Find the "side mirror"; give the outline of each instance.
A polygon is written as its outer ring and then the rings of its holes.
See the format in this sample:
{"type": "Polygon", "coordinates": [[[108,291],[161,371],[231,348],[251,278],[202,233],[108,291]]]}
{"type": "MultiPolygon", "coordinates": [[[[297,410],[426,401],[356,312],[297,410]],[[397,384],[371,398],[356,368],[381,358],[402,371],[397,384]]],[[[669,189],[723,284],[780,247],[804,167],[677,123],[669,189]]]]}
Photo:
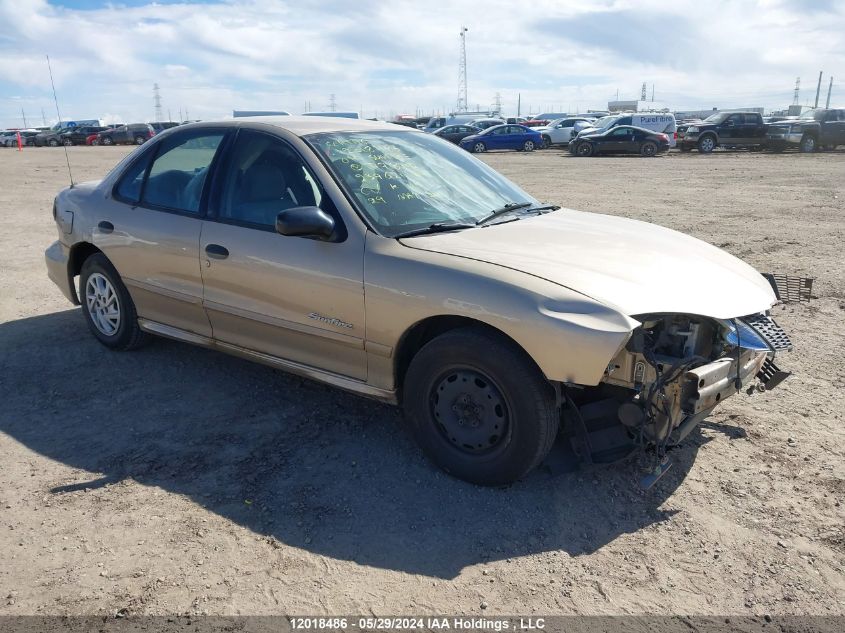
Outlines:
{"type": "Polygon", "coordinates": [[[304,206],[287,209],[278,214],[276,220],[276,230],[279,234],[287,236],[312,237],[322,240],[327,240],[331,238],[335,229],[335,223],[333,218],[318,207],[312,206],[304,206]]]}

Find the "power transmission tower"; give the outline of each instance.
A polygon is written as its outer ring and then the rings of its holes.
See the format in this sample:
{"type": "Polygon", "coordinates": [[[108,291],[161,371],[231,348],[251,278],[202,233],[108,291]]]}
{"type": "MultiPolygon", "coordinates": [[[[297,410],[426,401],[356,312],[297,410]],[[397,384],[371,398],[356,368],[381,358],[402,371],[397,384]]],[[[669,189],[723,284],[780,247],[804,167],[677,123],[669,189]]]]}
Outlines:
{"type": "Polygon", "coordinates": [[[331,95],[330,93],[329,107],[329,111],[334,112],[336,111],[336,96],[333,92],[331,95]]]}
{"type": "Polygon", "coordinates": [[[641,101],[646,101],[647,99],[647,87],[646,82],[643,82],[641,92],[641,101]]]}
{"type": "Polygon", "coordinates": [[[501,96],[499,92],[497,92],[495,96],[494,106],[495,110],[495,114],[500,114],[502,109],[502,103],[501,96]]]}
{"type": "Polygon", "coordinates": [[[831,76],[826,102],[825,108],[829,110],[833,81],[833,77],[831,76]]]}
{"type": "Polygon", "coordinates": [[[800,85],[800,77],[797,77],[796,79],[794,91],[793,105],[799,105],[800,85]]]}
{"type": "Polygon", "coordinates": [[[467,111],[468,107],[467,70],[466,45],[466,37],[467,27],[461,26],[460,37],[459,71],[458,74],[458,87],[457,112],[467,111]]]}
{"type": "Polygon", "coordinates": [[[161,122],[163,115],[163,111],[161,101],[159,86],[157,83],[154,83],[153,90],[154,95],[155,115],[155,122],[161,122]]]}

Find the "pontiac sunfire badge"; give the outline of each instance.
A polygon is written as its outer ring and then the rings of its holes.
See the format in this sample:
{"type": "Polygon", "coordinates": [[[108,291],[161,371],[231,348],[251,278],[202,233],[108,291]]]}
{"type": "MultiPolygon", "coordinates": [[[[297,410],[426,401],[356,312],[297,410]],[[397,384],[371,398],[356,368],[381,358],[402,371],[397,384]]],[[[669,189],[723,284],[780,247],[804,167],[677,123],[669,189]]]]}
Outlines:
{"type": "Polygon", "coordinates": [[[336,318],[332,318],[321,315],[313,312],[308,314],[309,318],[317,320],[327,324],[345,328],[352,329],[353,325],[336,318]]]}

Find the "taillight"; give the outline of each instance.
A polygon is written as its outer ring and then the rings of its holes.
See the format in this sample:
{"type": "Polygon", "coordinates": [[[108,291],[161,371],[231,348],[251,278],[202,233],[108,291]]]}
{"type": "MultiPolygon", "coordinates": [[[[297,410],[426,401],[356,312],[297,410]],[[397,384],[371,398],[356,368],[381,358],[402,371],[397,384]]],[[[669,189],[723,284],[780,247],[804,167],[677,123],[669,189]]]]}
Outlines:
{"type": "Polygon", "coordinates": [[[151,130],[149,131],[148,132],[148,138],[153,138],[155,132],[151,130]]]}
{"type": "Polygon", "coordinates": [[[678,137],[678,133],[676,132],[673,133],[673,137],[676,141],[678,137]]]}

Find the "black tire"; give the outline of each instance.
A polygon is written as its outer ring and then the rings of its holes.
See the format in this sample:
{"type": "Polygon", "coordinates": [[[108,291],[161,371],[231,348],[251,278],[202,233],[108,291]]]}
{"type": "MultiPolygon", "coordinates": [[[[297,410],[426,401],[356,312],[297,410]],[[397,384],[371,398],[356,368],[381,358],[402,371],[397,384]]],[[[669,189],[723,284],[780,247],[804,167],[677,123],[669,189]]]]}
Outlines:
{"type": "Polygon", "coordinates": [[[550,137],[546,135],[542,135],[542,144],[541,149],[547,149],[551,147],[551,139],[550,137]]]}
{"type": "Polygon", "coordinates": [[[656,144],[651,141],[646,141],[641,145],[640,152],[641,156],[648,157],[654,157],[657,153],[658,148],[656,144]]]}
{"type": "Polygon", "coordinates": [[[513,343],[494,333],[474,326],[450,331],[430,341],[414,356],[405,378],[403,388],[403,408],[408,429],[428,457],[443,470],[456,477],[476,484],[489,486],[506,485],[523,477],[541,462],[551,449],[559,428],[559,414],[553,389],[530,358],[513,343]]]}
{"type": "Polygon", "coordinates": [[[524,142],[523,147],[523,151],[530,152],[534,151],[536,147],[535,143],[530,140],[528,140],[524,142]]]}
{"type": "Polygon", "coordinates": [[[576,145],[575,152],[576,156],[583,157],[591,157],[593,154],[593,147],[591,143],[582,141],[576,145]]]}
{"type": "Polygon", "coordinates": [[[137,319],[137,313],[133,302],[118,273],[106,256],[100,253],[95,253],[87,258],[82,267],[80,275],[80,296],[84,317],[92,334],[104,345],[112,350],[125,351],[137,348],[144,344],[148,337],[139,327],[137,319]],[[118,324],[114,333],[110,335],[103,332],[95,323],[89,307],[90,294],[88,281],[95,274],[100,275],[109,281],[117,297],[117,303],[120,316],[118,324]]]}
{"type": "Polygon", "coordinates": [[[72,146],[73,144],[73,142],[69,139],[64,139],[63,142],[62,142],[64,146],[72,146]]]}
{"type": "Polygon", "coordinates": [[[700,153],[711,153],[715,149],[717,145],[717,140],[712,134],[708,134],[701,137],[698,142],[697,146],[700,153]]]}
{"type": "Polygon", "coordinates": [[[141,145],[144,143],[146,139],[142,136],[141,137],[140,135],[135,137],[134,141],[136,145],[141,145]]]}
{"type": "Polygon", "coordinates": [[[809,134],[805,134],[802,138],[799,146],[802,153],[812,153],[816,151],[817,142],[815,137],[809,134]]]}
{"type": "Polygon", "coordinates": [[[51,147],[56,147],[60,144],[59,143],[56,139],[51,139],[48,141],[48,145],[51,147]]]}
{"type": "Polygon", "coordinates": [[[102,145],[110,146],[114,144],[114,142],[112,138],[107,136],[108,137],[104,137],[100,140],[102,145]]]}

